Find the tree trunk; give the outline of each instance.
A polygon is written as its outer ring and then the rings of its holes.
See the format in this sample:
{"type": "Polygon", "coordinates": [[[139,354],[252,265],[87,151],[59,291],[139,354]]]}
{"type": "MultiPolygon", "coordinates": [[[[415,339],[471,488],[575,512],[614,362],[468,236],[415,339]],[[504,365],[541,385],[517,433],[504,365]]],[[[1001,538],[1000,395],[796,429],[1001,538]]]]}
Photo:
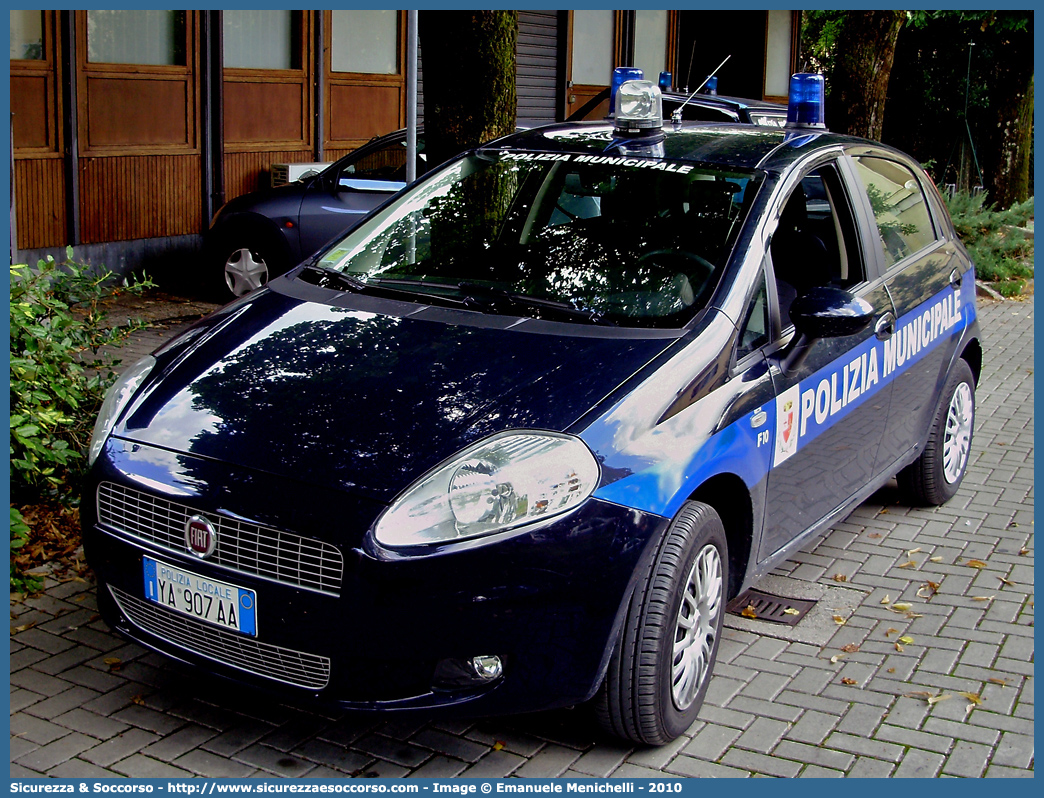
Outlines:
{"type": "Polygon", "coordinates": [[[1011,31],[999,47],[1002,57],[992,59],[986,77],[990,100],[990,118],[984,119],[980,128],[986,134],[976,143],[989,203],[1003,210],[1028,198],[1029,184],[1029,162],[1032,144],[1034,87],[1033,72],[1033,33],[1031,24],[1026,31],[1011,31]]]}
{"type": "Polygon", "coordinates": [[[419,30],[423,55],[425,149],[429,164],[438,164],[464,150],[514,131],[516,107],[515,69],[518,28],[517,11],[423,11],[419,11],[419,30]]]}
{"type": "Polygon", "coordinates": [[[826,123],[831,130],[876,140],[881,138],[888,85],[898,34],[905,18],[905,11],[852,11],[847,14],[836,38],[836,53],[830,83],[826,123]]]}

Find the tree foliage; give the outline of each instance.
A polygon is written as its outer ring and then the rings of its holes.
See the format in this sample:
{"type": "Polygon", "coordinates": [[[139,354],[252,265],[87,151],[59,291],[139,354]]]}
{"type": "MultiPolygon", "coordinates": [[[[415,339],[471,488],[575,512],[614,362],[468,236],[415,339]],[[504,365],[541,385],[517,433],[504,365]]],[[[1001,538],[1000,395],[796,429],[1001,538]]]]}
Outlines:
{"type": "Polygon", "coordinates": [[[909,13],[910,22],[900,34],[894,71],[904,77],[890,88],[884,140],[933,165],[933,175],[939,183],[956,183],[965,189],[980,182],[980,174],[991,203],[1005,209],[1029,197],[1029,186],[1032,139],[1033,69],[1032,11],[918,11],[909,13]]]}
{"type": "Polygon", "coordinates": [[[912,154],[929,167],[938,183],[956,183],[965,189],[982,182],[991,202],[1004,209],[1029,197],[1033,115],[1033,62],[1032,11],[903,11],[899,12],[805,11],[803,19],[802,58],[805,68],[823,72],[827,77],[827,124],[831,129],[878,139],[912,154]],[[894,42],[885,34],[898,19],[894,42]]]}

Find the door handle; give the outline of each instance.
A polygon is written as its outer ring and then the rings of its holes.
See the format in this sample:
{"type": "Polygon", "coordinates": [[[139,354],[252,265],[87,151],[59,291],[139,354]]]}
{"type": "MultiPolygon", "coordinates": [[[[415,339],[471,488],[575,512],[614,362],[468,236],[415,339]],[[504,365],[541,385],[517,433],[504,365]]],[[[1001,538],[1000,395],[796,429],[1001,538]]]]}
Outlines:
{"type": "Polygon", "coordinates": [[[962,283],[963,277],[959,270],[955,268],[951,273],[949,277],[949,284],[955,289],[960,287],[962,283]]]}
{"type": "Polygon", "coordinates": [[[889,311],[883,314],[878,320],[875,326],[875,334],[878,339],[883,341],[891,338],[894,333],[894,327],[896,319],[893,313],[889,311]]]}

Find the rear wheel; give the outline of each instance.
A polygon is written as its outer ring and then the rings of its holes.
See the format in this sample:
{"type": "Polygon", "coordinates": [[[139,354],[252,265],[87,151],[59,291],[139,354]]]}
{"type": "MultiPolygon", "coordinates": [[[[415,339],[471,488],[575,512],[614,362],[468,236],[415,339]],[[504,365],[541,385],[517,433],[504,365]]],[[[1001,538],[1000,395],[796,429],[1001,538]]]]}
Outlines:
{"type": "Polygon", "coordinates": [[[941,505],[955,495],[967,471],[974,424],[974,376],[967,361],[959,359],[947,381],[924,450],[917,460],[897,474],[897,483],[910,504],[941,505]]]}
{"type": "Polygon", "coordinates": [[[718,650],[723,621],[728,557],[724,527],[716,511],[705,503],[691,502],[685,505],[672,523],[652,563],[631,598],[624,626],[611,657],[607,674],[594,705],[601,725],[611,734],[640,743],[656,745],[667,743],[682,734],[696,719],[703,702],[718,650]]]}

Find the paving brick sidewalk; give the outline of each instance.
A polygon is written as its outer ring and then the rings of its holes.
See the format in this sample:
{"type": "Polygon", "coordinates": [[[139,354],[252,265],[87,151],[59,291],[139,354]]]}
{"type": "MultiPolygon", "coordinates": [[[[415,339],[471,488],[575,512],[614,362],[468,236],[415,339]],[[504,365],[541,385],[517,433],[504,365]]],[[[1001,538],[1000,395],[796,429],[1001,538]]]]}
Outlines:
{"type": "MultiPolygon", "coordinates": [[[[942,508],[912,509],[896,504],[894,489],[885,488],[827,533],[815,539],[769,578],[774,589],[792,596],[816,595],[827,620],[807,618],[791,633],[762,621],[730,620],[701,719],[682,738],[661,749],[636,749],[601,737],[582,709],[483,721],[378,720],[285,707],[250,693],[218,688],[111,634],[97,616],[93,585],[55,574],[41,595],[11,604],[11,776],[182,776],[485,776],[957,776],[1032,777],[1034,765],[1033,508],[1033,299],[1022,303],[983,303],[980,307],[987,356],[980,384],[972,465],[958,495],[942,508]]],[[[150,350],[179,325],[144,332],[122,350],[127,363],[150,350]]]]}

